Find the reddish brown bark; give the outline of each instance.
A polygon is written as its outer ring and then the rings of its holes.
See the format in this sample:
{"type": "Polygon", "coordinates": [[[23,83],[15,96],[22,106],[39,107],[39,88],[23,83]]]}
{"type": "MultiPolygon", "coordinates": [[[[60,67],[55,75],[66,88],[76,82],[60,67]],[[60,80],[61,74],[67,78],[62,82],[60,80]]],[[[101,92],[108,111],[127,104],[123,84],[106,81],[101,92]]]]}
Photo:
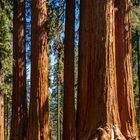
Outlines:
{"type": "Polygon", "coordinates": [[[5,94],[4,96],[4,110],[5,114],[4,112],[5,119],[4,117],[5,131],[5,139],[8,140],[9,138],[9,99],[5,94]]]}
{"type": "Polygon", "coordinates": [[[115,43],[114,12],[114,0],[103,0],[99,1],[87,0],[81,0],[81,15],[80,20],[81,18],[80,33],[80,44],[79,48],[80,50],[79,73],[79,85],[78,102],[77,125],[77,134],[78,140],[91,140],[94,138],[109,140],[115,138],[115,139],[119,138],[124,139],[120,131],[120,122],[118,109],[117,92],[116,82],[115,47],[115,43]]]}
{"type": "Polygon", "coordinates": [[[50,140],[49,127],[49,115],[48,96],[48,56],[47,34],[46,27],[47,15],[46,0],[33,0],[32,3],[32,25],[31,34],[32,32],[31,41],[31,85],[30,104],[29,121],[28,136],[28,140],[50,140]]]}
{"type": "Polygon", "coordinates": [[[76,138],[76,133],[75,116],[75,111],[74,94],[74,29],[75,11],[75,0],[66,0],[66,17],[65,34],[65,38],[64,45],[65,43],[64,54],[64,109],[63,126],[63,139],[66,140],[75,140],[76,138]]]}
{"type": "Polygon", "coordinates": [[[0,140],[4,140],[4,97],[3,92],[1,86],[2,86],[1,83],[3,83],[4,78],[3,80],[2,68],[2,64],[0,61],[0,140]]]}
{"type": "Polygon", "coordinates": [[[133,85],[132,74],[132,70],[131,53],[132,55],[131,48],[131,37],[130,18],[130,0],[116,0],[116,16],[115,20],[116,30],[116,56],[117,84],[118,99],[119,105],[119,109],[121,124],[121,130],[126,139],[130,138],[135,139],[138,137],[138,133],[136,121],[136,115],[134,102],[133,85]]]}
{"type": "Polygon", "coordinates": [[[14,11],[13,30],[13,60],[14,58],[13,67],[13,86],[12,105],[12,116],[11,135],[11,140],[17,140],[22,139],[24,140],[26,137],[27,118],[27,112],[26,93],[26,65],[25,46],[25,4],[24,0],[14,0],[14,11]]]}
{"type": "Polygon", "coordinates": [[[4,140],[4,96],[0,90],[0,140],[4,140]]]}

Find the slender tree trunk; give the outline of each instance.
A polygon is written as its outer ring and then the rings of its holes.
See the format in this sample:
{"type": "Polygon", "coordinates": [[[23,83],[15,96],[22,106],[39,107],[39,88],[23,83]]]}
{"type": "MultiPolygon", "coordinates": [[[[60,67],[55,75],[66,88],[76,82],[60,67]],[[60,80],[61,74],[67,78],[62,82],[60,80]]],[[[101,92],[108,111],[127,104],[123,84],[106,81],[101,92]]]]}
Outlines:
{"type": "Polygon", "coordinates": [[[76,138],[76,133],[75,116],[75,110],[74,93],[74,34],[75,30],[74,30],[75,12],[75,0],[66,0],[66,18],[65,33],[65,37],[64,46],[65,44],[64,51],[64,109],[63,126],[63,139],[66,140],[75,140],[76,138]]]}
{"type": "Polygon", "coordinates": [[[60,98],[61,94],[60,96],[61,90],[61,85],[60,78],[59,65],[59,59],[60,61],[59,52],[58,55],[57,62],[58,60],[57,65],[57,140],[60,140],[61,131],[60,128],[61,127],[60,124],[60,116],[61,113],[60,110],[61,112],[60,103],[61,96],[60,98]]]}
{"type": "Polygon", "coordinates": [[[61,114],[60,121],[60,133],[61,131],[60,136],[60,140],[63,140],[63,119],[61,114]]]}
{"type": "Polygon", "coordinates": [[[3,79],[2,70],[2,64],[0,61],[0,140],[4,140],[4,97],[3,92],[1,88],[1,83],[3,83],[3,79]]]}
{"type": "Polygon", "coordinates": [[[7,132],[7,126],[6,122],[7,118],[7,108],[6,95],[4,93],[4,138],[7,140],[6,134],[7,132]]]}
{"type": "Polygon", "coordinates": [[[13,65],[13,86],[12,105],[12,116],[11,135],[11,140],[17,140],[22,139],[22,140],[26,139],[26,135],[27,119],[27,110],[26,91],[26,65],[25,46],[25,1],[23,0],[14,0],[14,12],[13,31],[13,40],[14,38],[13,45],[13,56],[14,60],[13,65]]]}
{"type": "Polygon", "coordinates": [[[47,10],[46,6],[47,2],[46,0],[33,0],[32,3],[32,26],[31,33],[32,31],[31,41],[31,87],[30,104],[29,121],[28,136],[28,140],[50,140],[49,123],[49,114],[48,95],[48,54],[47,35],[46,27],[47,19],[47,10]]]}
{"type": "Polygon", "coordinates": [[[61,136],[60,138],[61,133],[61,129],[60,126],[61,128],[60,123],[60,119],[61,115],[60,117],[61,112],[60,111],[60,85],[58,85],[58,91],[57,104],[57,140],[60,140],[61,136]]]}
{"type": "Polygon", "coordinates": [[[5,96],[6,100],[6,113],[7,111],[6,115],[7,113],[6,120],[6,140],[10,139],[9,138],[9,107],[8,103],[9,105],[9,100],[7,96],[5,96]]]}
{"type": "Polygon", "coordinates": [[[0,140],[4,140],[4,96],[0,90],[0,140]]]}
{"type": "Polygon", "coordinates": [[[120,131],[120,122],[118,109],[117,90],[116,82],[115,47],[115,43],[114,12],[114,0],[103,0],[99,1],[87,0],[81,0],[81,15],[80,20],[81,18],[80,33],[80,45],[79,50],[80,48],[79,73],[79,86],[77,116],[77,134],[78,140],[91,140],[95,138],[99,140],[108,140],[115,139],[119,138],[123,140],[124,138],[120,131]]]}
{"type": "Polygon", "coordinates": [[[132,55],[131,48],[131,37],[130,18],[130,0],[117,0],[115,4],[117,9],[116,14],[115,22],[116,24],[116,29],[115,33],[116,37],[116,61],[117,81],[117,89],[118,95],[119,109],[121,124],[121,130],[126,139],[130,138],[133,139],[137,139],[138,135],[138,133],[136,121],[136,115],[134,102],[133,85],[132,74],[132,70],[131,53],[132,55]]]}
{"type": "Polygon", "coordinates": [[[4,138],[7,140],[9,140],[9,113],[8,110],[9,112],[8,103],[9,103],[8,98],[6,94],[4,94],[4,130],[5,130],[4,134],[4,138]]]}

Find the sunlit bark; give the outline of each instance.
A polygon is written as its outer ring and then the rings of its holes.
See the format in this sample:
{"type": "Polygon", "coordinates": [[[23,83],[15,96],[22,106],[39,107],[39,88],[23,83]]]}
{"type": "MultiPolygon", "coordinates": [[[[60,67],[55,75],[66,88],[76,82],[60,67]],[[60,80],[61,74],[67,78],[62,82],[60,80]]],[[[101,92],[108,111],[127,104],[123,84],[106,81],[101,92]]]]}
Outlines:
{"type": "Polygon", "coordinates": [[[79,85],[78,102],[77,125],[78,140],[91,140],[95,138],[103,140],[108,140],[115,139],[119,138],[123,140],[124,138],[120,131],[120,121],[118,109],[117,91],[116,82],[116,71],[115,48],[115,31],[114,22],[115,18],[114,13],[114,0],[103,0],[99,1],[87,0],[81,0],[81,15],[80,20],[81,18],[80,33],[80,43],[79,50],[80,48],[79,75],[79,85]]]}
{"type": "Polygon", "coordinates": [[[4,96],[0,90],[0,140],[4,140],[4,96]]]}
{"type": "Polygon", "coordinates": [[[48,96],[48,54],[47,35],[46,27],[47,19],[47,13],[46,0],[33,0],[32,3],[32,21],[31,26],[32,24],[31,34],[32,32],[31,39],[31,85],[30,104],[29,120],[28,135],[28,140],[50,140],[49,123],[49,115],[48,96]]]}
{"type": "Polygon", "coordinates": [[[115,7],[116,5],[116,13],[115,24],[116,46],[116,60],[117,80],[117,89],[118,95],[119,109],[121,124],[121,130],[126,139],[131,138],[131,139],[135,139],[138,137],[138,133],[136,121],[136,115],[134,101],[133,87],[132,72],[132,64],[131,59],[132,55],[131,42],[131,37],[130,18],[130,0],[116,0],[115,7]]]}

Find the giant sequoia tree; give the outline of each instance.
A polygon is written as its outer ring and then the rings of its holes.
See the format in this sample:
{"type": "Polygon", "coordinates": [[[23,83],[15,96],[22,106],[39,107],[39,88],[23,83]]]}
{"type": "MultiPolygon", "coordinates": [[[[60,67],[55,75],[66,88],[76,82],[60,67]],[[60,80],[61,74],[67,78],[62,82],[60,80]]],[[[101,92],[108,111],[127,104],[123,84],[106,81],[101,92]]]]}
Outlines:
{"type": "MultiPolygon", "coordinates": [[[[130,0],[80,0],[80,28],[79,55],[77,111],[77,118],[75,119],[74,85],[74,44],[75,30],[74,26],[75,22],[75,0],[66,0],[66,14],[65,29],[64,52],[64,94],[63,139],[66,140],[111,140],[127,140],[132,139],[137,140],[138,135],[137,128],[134,101],[132,76],[131,59],[130,11],[130,0]]],[[[12,98],[13,102],[12,107],[11,140],[50,140],[49,119],[48,88],[48,73],[49,69],[48,62],[48,37],[47,33],[49,33],[49,42],[52,49],[51,51],[58,55],[57,60],[57,66],[56,71],[52,70],[55,75],[50,75],[50,80],[49,82],[54,81],[53,86],[50,86],[52,94],[50,98],[55,94],[58,95],[57,101],[53,99],[51,105],[51,109],[54,111],[52,119],[54,122],[51,129],[57,126],[58,130],[56,134],[52,131],[52,135],[57,135],[57,140],[61,140],[61,106],[63,106],[60,94],[63,83],[63,75],[62,71],[63,67],[63,56],[63,43],[61,42],[64,35],[62,19],[63,19],[63,1],[50,1],[56,6],[52,7],[55,9],[52,13],[46,8],[47,0],[32,0],[31,11],[32,15],[31,20],[31,81],[29,117],[27,122],[26,84],[26,74],[25,39],[25,0],[14,0],[14,8],[13,53],[14,62],[13,63],[13,91],[12,98]],[[48,27],[48,18],[47,13],[52,20],[48,27]],[[58,115],[55,107],[58,100],[58,115]],[[56,126],[55,118],[58,117],[58,122],[56,126]]],[[[3,101],[3,96],[1,86],[0,89],[0,139],[4,140],[4,124],[3,101]]],[[[1,62],[0,63],[0,82],[4,81],[3,77],[1,62]]],[[[55,63],[54,59],[51,63],[55,63]]],[[[48,7],[52,8],[49,4],[48,7]]]]}
{"type": "Polygon", "coordinates": [[[13,86],[12,105],[12,116],[11,135],[11,140],[25,139],[26,135],[27,112],[26,97],[26,68],[25,45],[25,13],[24,15],[25,7],[25,1],[23,0],[14,0],[14,11],[13,30],[13,57],[14,61],[13,66],[13,86]]]}
{"type": "Polygon", "coordinates": [[[64,55],[64,105],[63,130],[63,139],[66,140],[75,140],[76,138],[75,118],[75,112],[74,95],[74,30],[75,32],[74,28],[75,12],[75,0],[66,0],[66,17],[65,34],[65,39],[64,44],[65,42],[64,55]]]}
{"type": "Polygon", "coordinates": [[[130,138],[132,139],[136,139],[138,134],[138,132],[136,122],[136,115],[134,102],[133,87],[132,74],[131,51],[131,41],[130,14],[130,0],[117,0],[115,4],[116,4],[117,11],[116,12],[115,24],[116,46],[116,60],[117,80],[117,89],[118,95],[119,109],[121,124],[121,130],[126,139],[130,138]]]}
{"type": "Polygon", "coordinates": [[[108,140],[113,138],[117,139],[118,138],[124,139],[120,131],[120,121],[118,108],[117,89],[116,82],[115,47],[115,29],[114,22],[115,18],[114,13],[114,0],[95,1],[89,0],[81,0],[81,11],[80,42],[80,46],[79,77],[79,85],[78,102],[77,125],[78,140],[86,140],[93,139],[95,136],[99,139],[104,139],[108,140]]]}
{"type": "Polygon", "coordinates": [[[28,136],[28,140],[48,140],[50,139],[49,128],[49,115],[48,96],[48,59],[47,36],[46,28],[47,15],[46,0],[33,0],[32,3],[32,18],[31,25],[32,23],[31,36],[31,86],[30,105],[29,119],[28,136]]]}

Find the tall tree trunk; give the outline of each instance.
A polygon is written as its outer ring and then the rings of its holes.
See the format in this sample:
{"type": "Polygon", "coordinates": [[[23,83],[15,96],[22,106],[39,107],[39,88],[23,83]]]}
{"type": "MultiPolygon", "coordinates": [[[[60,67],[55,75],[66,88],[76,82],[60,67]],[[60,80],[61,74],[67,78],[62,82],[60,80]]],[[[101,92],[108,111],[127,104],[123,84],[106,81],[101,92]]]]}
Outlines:
{"type": "Polygon", "coordinates": [[[66,18],[65,33],[65,37],[64,46],[65,44],[64,51],[64,109],[63,126],[63,139],[66,140],[75,140],[76,138],[76,134],[75,117],[75,111],[74,94],[74,34],[75,30],[74,30],[75,12],[75,0],[66,0],[66,18]]]}
{"type": "Polygon", "coordinates": [[[31,26],[32,24],[31,34],[32,32],[31,41],[31,87],[30,104],[29,121],[28,136],[28,140],[50,140],[49,123],[49,114],[48,95],[48,54],[47,35],[46,29],[47,17],[47,10],[46,6],[47,2],[46,0],[33,0],[32,3],[32,21],[31,26]]]}
{"type": "Polygon", "coordinates": [[[5,132],[6,130],[5,135],[5,139],[8,140],[9,138],[9,108],[8,103],[9,105],[9,100],[7,96],[5,94],[5,103],[6,105],[5,110],[6,114],[5,123],[5,132]]]}
{"type": "Polygon", "coordinates": [[[5,139],[8,140],[9,138],[9,107],[8,103],[9,105],[9,100],[7,96],[5,94],[4,96],[4,108],[5,112],[4,110],[5,114],[5,120],[4,118],[5,122],[4,125],[5,123],[5,139]]]}
{"type": "Polygon", "coordinates": [[[61,138],[61,127],[60,129],[61,126],[60,121],[61,117],[60,119],[61,115],[60,117],[61,112],[60,103],[60,91],[61,93],[60,88],[60,83],[58,80],[58,92],[56,93],[58,93],[57,97],[58,95],[57,100],[57,140],[60,140],[61,138]]]}
{"type": "Polygon", "coordinates": [[[79,73],[79,86],[77,116],[77,130],[78,140],[91,140],[95,138],[103,140],[117,139],[118,138],[124,139],[120,131],[120,122],[118,108],[117,91],[116,82],[115,47],[115,43],[114,12],[114,0],[103,0],[99,1],[87,0],[81,0],[81,15],[80,20],[81,18],[80,33],[80,43],[79,50],[80,48],[79,73]]]}
{"type": "Polygon", "coordinates": [[[3,83],[4,79],[3,78],[2,68],[2,64],[0,61],[0,140],[4,140],[4,96],[1,86],[2,86],[1,83],[3,83]]]}
{"type": "Polygon", "coordinates": [[[133,85],[132,74],[132,70],[131,53],[132,55],[131,48],[131,37],[130,18],[130,0],[117,0],[115,4],[117,10],[116,13],[115,23],[116,27],[115,33],[116,37],[116,62],[117,82],[117,87],[118,97],[119,109],[121,124],[121,130],[126,139],[130,138],[135,139],[138,137],[138,133],[136,121],[136,115],[134,102],[133,85]]]}
{"type": "Polygon", "coordinates": [[[4,96],[0,90],[0,140],[4,140],[4,96]]]}
{"type": "Polygon", "coordinates": [[[60,96],[61,91],[61,87],[60,76],[59,67],[59,63],[60,59],[59,52],[58,53],[57,62],[58,60],[57,65],[57,140],[60,140],[61,136],[60,138],[61,134],[60,126],[61,128],[60,124],[61,126],[60,121],[60,116],[61,118],[60,114],[61,114],[60,102],[61,96],[60,98],[61,94],[60,96]]]}
{"type": "Polygon", "coordinates": [[[26,139],[26,135],[27,119],[27,110],[26,91],[26,65],[25,46],[25,1],[23,0],[14,0],[14,12],[13,31],[13,56],[14,60],[13,65],[13,86],[12,105],[12,116],[11,135],[11,140],[17,140],[22,139],[22,140],[26,139]]]}

